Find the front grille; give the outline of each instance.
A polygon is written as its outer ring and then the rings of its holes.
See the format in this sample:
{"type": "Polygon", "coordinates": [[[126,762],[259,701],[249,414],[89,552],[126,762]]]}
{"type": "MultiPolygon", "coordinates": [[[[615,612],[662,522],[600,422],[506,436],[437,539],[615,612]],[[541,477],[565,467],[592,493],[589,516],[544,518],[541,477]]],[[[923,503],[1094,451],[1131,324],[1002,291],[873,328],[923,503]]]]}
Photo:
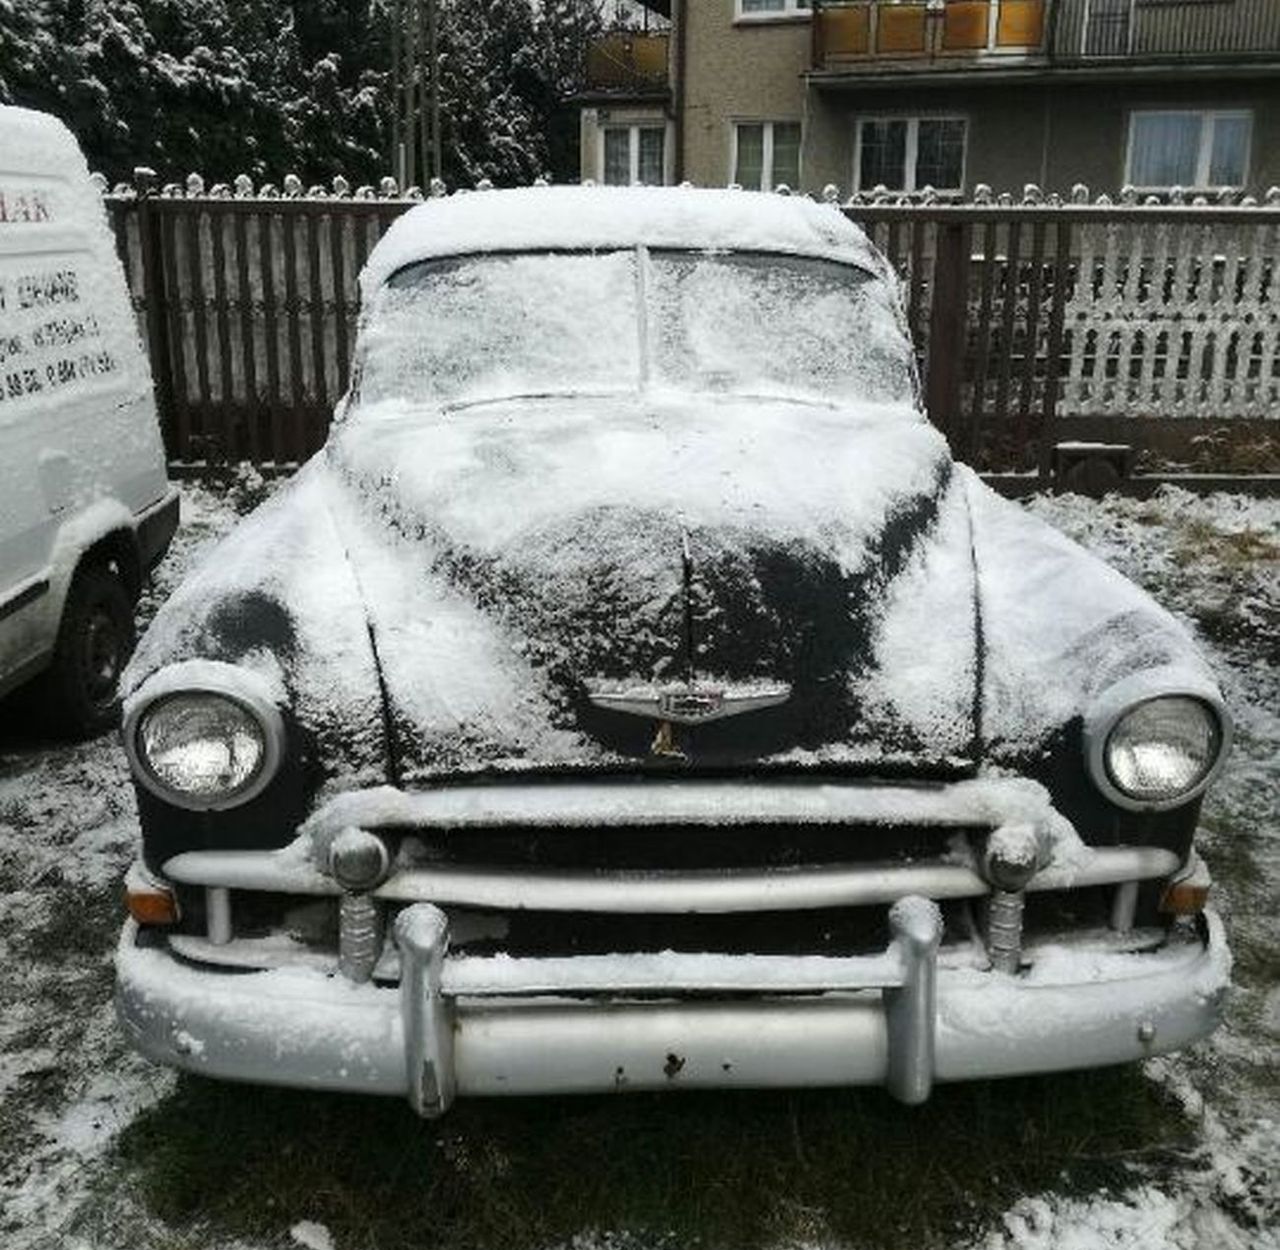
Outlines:
{"type": "Polygon", "coordinates": [[[872,862],[905,863],[943,859],[957,838],[977,839],[989,830],[963,827],[901,827],[870,825],[812,825],[652,826],[529,829],[487,828],[439,831],[383,830],[406,864],[443,864],[487,867],[673,871],[707,869],[780,868],[872,862]]]}
{"type": "Polygon", "coordinates": [[[1022,936],[1031,944],[1110,930],[1121,943],[1158,923],[1152,900],[1177,863],[1171,853],[1154,848],[1101,848],[1084,867],[1048,864],[1021,898],[994,897],[979,868],[991,829],[1029,819],[1026,786],[1012,779],[1006,804],[996,782],[977,804],[964,788],[790,783],[758,790],[725,785],[566,786],[562,795],[541,788],[495,787],[396,795],[396,824],[385,824],[387,797],[335,799],[328,829],[359,827],[387,842],[392,873],[371,895],[343,898],[336,880],[293,855],[267,852],[192,852],[170,860],[165,871],[177,884],[183,920],[172,947],[186,957],[240,968],[295,963],[389,981],[398,977],[398,955],[390,935],[376,959],[378,934],[392,935],[399,911],[416,903],[431,903],[445,913],[451,950],[462,956],[550,959],[580,956],[688,954],[849,957],[885,952],[892,939],[888,918],[892,902],[920,894],[941,906],[944,947],[962,962],[986,960],[993,934],[1014,932],[1013,959],[1022,936]],[[571,823],[553,823],[562,811],[571,823]]]}
{"type": "MultiPolygon", "coordinates": [[[[448,908],[452,948],[470,954],[483,955],[503,953],[518,957],[585,955],[621,953],[657,953],[662,951],[796,955],[852,955],[882,951],[890,939],[887,906],[804,911],[743,913],[727,915],[644,916],[564,912],[479,913],[468,909],[448,908]]],[[[967,932],[968,905],[960,903],[945,906],[946,941],[960,941],[967,932]]]]}

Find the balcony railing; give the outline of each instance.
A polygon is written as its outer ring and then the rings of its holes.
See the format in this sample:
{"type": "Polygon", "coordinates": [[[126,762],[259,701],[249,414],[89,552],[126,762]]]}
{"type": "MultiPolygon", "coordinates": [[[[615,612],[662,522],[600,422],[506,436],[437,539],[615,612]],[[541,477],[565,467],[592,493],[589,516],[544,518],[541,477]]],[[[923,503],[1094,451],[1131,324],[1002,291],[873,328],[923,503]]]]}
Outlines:
{"type": "Polygon", "coordinates": [[[813,0],[813,65],[816,70],[859,74],[887,70],[933,70],[967,64],[995,67],[1019,57],[1039,57],[1049,64],[1076,65],[1109,61],[1121,63],[1175,63],[1196,60],[1238,62],[1280,59],[1280,0],[961,0],[813,0]]]}
{"type": "Polygon", "coordinates": [[[1038,54],[1044,47],[1047,0],[815,0],[813,28],[815,69],[831,69],[864,62],[919,61],[922,67],[941,59],[1038,54]]]}
{"type": "Polygon", "coordinates": [[[1059,11],[1051,56],[1056,63],[1113,59],[1137,61],[1170,61],[1223,58],[1244,60],[1280,56],[1280,3],[1275,0],[1235,0],[1231,4],[1215,0],[1186,0],[1182,3],[1157,3],[1152,0],[1057,0],[1059,11]]]}
{"type": "Polygon", "coordinates": [[[588,48],[586,60],[586,77],[588,87],[593,90],[616,91],[655,91],[666,87],[668,79],[668,35],[664,33],[617,32],[597,39],[588,48]]]}

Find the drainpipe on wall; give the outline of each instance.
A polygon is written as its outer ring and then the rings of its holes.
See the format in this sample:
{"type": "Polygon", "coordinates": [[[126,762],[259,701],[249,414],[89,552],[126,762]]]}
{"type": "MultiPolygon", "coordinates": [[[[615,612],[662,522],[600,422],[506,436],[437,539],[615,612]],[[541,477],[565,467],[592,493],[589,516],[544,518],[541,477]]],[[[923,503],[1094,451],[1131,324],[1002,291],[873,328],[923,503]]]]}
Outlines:
{"type": "Polygon", "coordinates": [[[672,18],[675,62],[673,80],[673,105],[675,138],[674,149],[674,181],[677,185],[685,180],[685,110],[687,41],[686,12],[688,0],[672,0],[672,18]]]}
{"type": "MultiPolygon", "coordinates": [[[[1052,110],[1054,91],[1052,79],[1044,85],[1044,106],[1042,120],[1042,151],[1040,175],[1040,187],[1048,193],[1048,167],[1052,125],[1052,110]]],[[[1044,36],[1047,59],[1051,70],[1056,61],[1057,39],[1062,0],[1050,0],[1047,23],[1044,36]]]]}
{"type": "Polygon", "coordinates": [[[1047,85],[1044,89],[1042,115],[1042,150],[1038,182],[1040,187],[1047,194],[1049,190],[1048,181],[1048,166],[1052,127],[1052,88],[1047,85]]]}

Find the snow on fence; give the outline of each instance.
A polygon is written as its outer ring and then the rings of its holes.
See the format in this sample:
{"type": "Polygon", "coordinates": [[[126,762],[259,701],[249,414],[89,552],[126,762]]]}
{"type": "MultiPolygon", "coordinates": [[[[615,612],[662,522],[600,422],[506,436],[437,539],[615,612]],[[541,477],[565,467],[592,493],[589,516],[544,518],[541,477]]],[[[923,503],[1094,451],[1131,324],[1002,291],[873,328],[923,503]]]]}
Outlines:
{"type": "MultiPolygon", "coordinates": [[[[1028,187],[1018,203],[979,186],[972,203],[904,202],[879,191],[842,203],[840,208],[869,232],[901,274],[909,319],[920,354],[926,405],[960,457],[997,471],[1046,470],[1052,444],[1098,428],[1098,422],[1280,417],[1280,191],[1269,193],[1266,204],[1185,202],[1090,201],[1081,187],[1067,205],[1028,187]]],[[[358,308],[356,277],[371,248],[393,219],[423,197],[415,188],[403,195],[391,179],[352,192],[343,180],[305,191],[295,178],[256,190],[246,177],[208,191],[194,174],[184,186],[117,188],[107,200],[152,362],[169,455],[177,463],[247,460],[280,464],[300,461],[322,445],[333,406],[347,386],[358,308]]]]}

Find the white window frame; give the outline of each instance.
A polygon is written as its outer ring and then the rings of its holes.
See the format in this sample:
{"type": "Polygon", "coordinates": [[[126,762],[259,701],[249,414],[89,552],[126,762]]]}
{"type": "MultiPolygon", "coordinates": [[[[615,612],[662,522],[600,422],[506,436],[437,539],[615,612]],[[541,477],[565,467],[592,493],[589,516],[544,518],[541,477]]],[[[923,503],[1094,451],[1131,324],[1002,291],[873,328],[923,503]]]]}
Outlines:
{"type": "Polygon", "coordinates": [[[781,0],[781,7],[775,10],[759,11],[744,11],[742,0],[734,0],[735,22],[741,23],[772,22],[802,19],[807,20],[812,16],[812,0],[803,5],[799,0],[781,0]]]}
{"type": "MultiPolygon", "coordinates": [[[[798,170],[798,183],[802,183],[804,160],[804,131],[802,118],[775,118],[766,120],[757,118],[734,118],[731,124],[731,144],[729,174],[729,184],[738,184],[739,126],[763,126],[762,187],[745,187],[746,190],[773,191],[778,184],[774,174],[774,125],[795,125],[800,127],[800,136],[798,170]]],[[[798,185],[789,188],[793,191],[800,190],[798,185]]]]}
{"type": "Polygon", "coordinates": [[[966,183],[970,128],[970,117],[963,113],[929,113],[915,114],[889,113],[860,115],[855,118],[855,135],[852,185],[855,191],[871,191],[873,187],[863,187],[861,183],[861,159],[863,143],[863,123],[902,121],[907,123],[907,138],[904,156],[904,182],[908,184],[901,188],[888,188],[892,192],[903,194],[916,194],[923,189],[915,184],[919,142],[919,123],[927,121],[958,121],[964,123],[964,138],[961,155],[960,182],[957,187],[934,187],[939,194],[962,194],[966,183]]]}
{"type": "Polygon", "coordinates": [[[1242,108],[1216,109],[1184,108],[1149,108],[1129,111],[1123,182],[1138,191],[1158,192],[1171,190],[1171,186],[1136,184],[1131,178],[1136,120],[1141,117],[1162,116],[1193,116],[1200,118],[1200,129],[1195,180],[1186,187],[1192,190],[1205,190],[1226,187],[1237,189],[1247,185],[1252,161],[1255,115],[1253,110],[1242,108]],[[1216,126],[1220,118],[1236,119],[1243,118],[1248,120],[1248,135],[1244,156],[1244,165],[1240,183],[1216,184],[1209,182],[1216,126]]]}
{"type": "Polygon", "coordinates": [[[598,133],[598,183],[605,186],[606,170],[606,135],[608,131],[628,131],[629,180],[627,185],[638,186],[639,176],[640,143],[639,134],[640,130],[657,130],[663,132],[662,185],[670,185],[670,169],[671,137],[669,123],[656,119],[651,121],[621,121],[617,122],[602,120],[597,123],[598,133]]]}

